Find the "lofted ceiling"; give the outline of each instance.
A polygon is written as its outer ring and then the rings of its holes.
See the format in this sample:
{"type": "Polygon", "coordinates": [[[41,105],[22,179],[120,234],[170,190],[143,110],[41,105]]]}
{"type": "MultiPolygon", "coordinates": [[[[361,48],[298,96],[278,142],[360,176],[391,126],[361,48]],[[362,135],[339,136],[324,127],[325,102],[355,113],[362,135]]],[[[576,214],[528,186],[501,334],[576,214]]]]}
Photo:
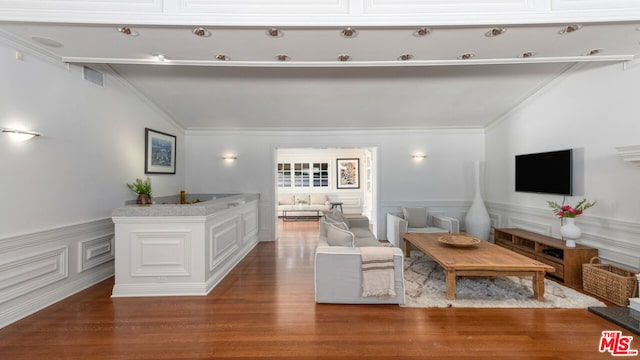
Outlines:
{"type": "Polygon", "coordinates": [[[125,80],[187,130],[218,129],[392,129],[485,128],[579,62],[631,62],[640,52],[640,21],[604,22],[600,23],[479,26],[366,26],[353,28],[330,26],[285,26],[277,28],[264,26],[215,26],[129,25],[0,21],[0,35],[11,43],[24,46],[58,60],[108,70],[125,80]]]}
{"type": "Polygon", "coordinates": [[[116,71],[188,129],[324,129],[483,128],[525,99],[571,66],[562,62],[537,64],[413,67],[274,68],[266,67],[179,67],[128,65],[111,65],[116,71]]]}

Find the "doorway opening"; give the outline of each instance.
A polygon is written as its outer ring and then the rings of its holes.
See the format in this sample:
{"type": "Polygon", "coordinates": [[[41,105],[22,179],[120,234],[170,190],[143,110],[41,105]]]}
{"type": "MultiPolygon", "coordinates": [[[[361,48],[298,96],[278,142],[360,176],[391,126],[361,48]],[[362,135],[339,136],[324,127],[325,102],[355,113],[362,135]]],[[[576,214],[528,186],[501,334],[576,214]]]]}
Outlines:
{"type": "Polygon", "coordinates": [[[304,202],[318,202],[322,199],[328,201],[329,208],[335,207],[341,210],[346,214],[355,214],[367,216],[373,226],[373,232],[377,233],[377,214],[376,171],[377,147],[362,147],[354,148],[336,147],[334,148],[276,148],[275,162],[274,167],[275,171],[276,229],[287,221],[317,221],[322,214],[312,210],[295,212],[296,209],[310,209],[304,202]]]}

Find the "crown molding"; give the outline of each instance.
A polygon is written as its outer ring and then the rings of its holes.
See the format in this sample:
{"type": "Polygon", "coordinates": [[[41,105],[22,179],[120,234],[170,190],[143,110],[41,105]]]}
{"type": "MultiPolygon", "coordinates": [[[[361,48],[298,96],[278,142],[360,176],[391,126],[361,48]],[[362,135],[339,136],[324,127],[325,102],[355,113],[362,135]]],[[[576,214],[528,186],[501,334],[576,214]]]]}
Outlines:
{"type": "Polygon", "coordinates": [[[631,146],[627,146],[615,147],[618,152],[618,157],[622,158],[626,162],[630,162],[636,166],[640,166],[640,145],[635,145],[631,146]]]}
{"type": "Polygon", "coordinates": [[[412,134],[426,134],[453,135],[470,134],[468,135],[484,134],[484,129],[478,128],[440,128],[428,129],[424,128],[420,129],[413,128],[399,129],[401,128],[389,129],[325,129],[302,128],[296,129],[221,129],[199,128],[190,128],[185,130],[185,136],[208,136],[231,135],[240,135],[271,136],[273,135],[282,136],[286,135],[291,136],[298,136],[307,135],[312,132],[314,136],[320,136],[325,135],[330,136],[338,134],[345,135],[388,135],[405,135],[408,131],[412,134]]]}

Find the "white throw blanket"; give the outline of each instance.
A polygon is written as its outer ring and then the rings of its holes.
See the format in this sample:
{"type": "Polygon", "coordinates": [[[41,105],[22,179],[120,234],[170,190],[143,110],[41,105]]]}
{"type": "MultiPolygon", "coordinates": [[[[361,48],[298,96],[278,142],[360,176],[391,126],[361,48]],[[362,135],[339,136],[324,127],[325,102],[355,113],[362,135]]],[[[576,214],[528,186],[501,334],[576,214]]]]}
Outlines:
{"type": "Polygon", "coordinates": [[[394,278],[395,276],[393,258],[393,248],[387,247],[360,247],[362,267],[362,279],[363,297],[375,296],[376,297],[395,297],[396,295],[394,288],[394,278]]]}

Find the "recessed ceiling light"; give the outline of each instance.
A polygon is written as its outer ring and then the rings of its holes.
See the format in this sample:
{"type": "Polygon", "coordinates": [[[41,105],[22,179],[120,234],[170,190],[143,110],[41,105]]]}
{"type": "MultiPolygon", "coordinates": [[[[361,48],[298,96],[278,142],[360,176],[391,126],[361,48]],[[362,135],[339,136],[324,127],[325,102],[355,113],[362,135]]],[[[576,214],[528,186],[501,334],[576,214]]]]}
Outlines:
{"type": "Polygon", "coordinates": [[[338,60],[343,62],[348,61],[352,60],[350,59],[352,58],[348,55],[343,54],[343,55],[338,56],[338,60]]]}
{"type": "Polygon", "coordinates": [[[286,61],[290,60],[290,57],[288,55],[282,54],[280,54],[275,56],[275,59],[279,61],[286,61]]]}
{"type": "Polygon", "coordinates": [[[499,28],[497,27],[490,30],[486,33],[485,32],[485,36],[489,37],[493,37],[498,36],[505,33],[507,30],[504,28],[499,28]]]}
{"type": "Polygon", "coordinates": [[[458,59],[463,60],[468,60],[476,56],[472,53],[466,53],[459,56],[458,59]]]}
{"type": "Polygon", "coordinates": [[[558,33],[562,35],[570,33],[572,33],[581,29],[582,27],[582,25],[576,24],[571,24],[573,25],[569,25],[564,28],[560,29],[558,33]]]}
{"type": "Polygon", "coordinates": [[[283,36],[284,35],[283,31],[275,28],[271,28],[266,31],[267,35],[271,37],[279,38],[283,36]]]}
{"type": "Polygon", "coordinates": [[[49,47],[60,48],[64,46],[61,43],[51,39],[42,37],[32,36],[32,40],[41,44],[49,47]]]}
{"type": "Polygon", "coordinates": [[[222,61],[229,61],[230,59],[231,58],[226,55],[222,54],[219,54],[215,56],[216,59],[222,61]]]}
{"type": "Polygon", "coordinates": [[[357,32],[355,29],[351,28],[346,28],[342,30],[340,34],[344,37],[347,38],[357,37],[357,32]]]}
{"type": "Polygon", "coordinates": [[[118,31],[123,34],[134,37],[138,36],[139,34],[138,32],[134,30],[127,26],[124,26],[117,28],[117,32],[118,31]]]}
{"type": "Polygon", "coordinates": [[[164,62],[166,60],[166,56],[164,54],[160,53],[155,53],[151,54],[156,58],[157,61],[164,62]]]}
{"type": "Polygon", "coordinates": [[[413,55],[411,54],[403,54],[398,57],[398,60],[405,61],[413,59],[413,55]]]}
{"type": "Polygon", "coordinates": [[[431,30],[429,27],[423,27],[419,28],[413,32],[413,35],[417,37],[422,37],[427,35],[430,34],[431,30]]]}
{"type": "Polygon", "coordinates": [[[596,55],[602,52],[604,50],[600,49],[594,49],[590,50],[583,55],[588,56],[596,55]]]}
{"type": "Polygon", "coordinates": [[[197,27],[192,30],[192,32],[193,34],[200,37],[209,37],[211,36],[211,32],[206,29],[202,27],[197,27]]]}
{"type": "Polygon", "coordinates": [[[522,53],[519,57],[522,58],[527,58],[534,57],[536,54],[536,52],[530,51],[522,53]]]}

